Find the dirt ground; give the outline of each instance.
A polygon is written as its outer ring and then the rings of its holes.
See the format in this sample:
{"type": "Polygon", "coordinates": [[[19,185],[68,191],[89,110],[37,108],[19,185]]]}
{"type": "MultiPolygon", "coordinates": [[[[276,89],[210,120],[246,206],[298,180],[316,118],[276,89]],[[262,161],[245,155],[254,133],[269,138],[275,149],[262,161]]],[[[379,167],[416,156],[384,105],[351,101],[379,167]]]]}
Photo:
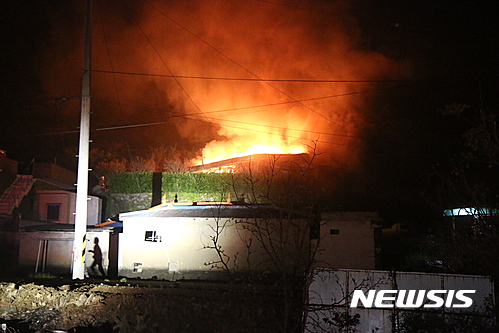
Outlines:
{"type": "Polygon", "coordinates": [[[55,281],[39,281],[30,283],[0,282],[0,324],[6,324],[7,332],[202,332],[279,332],[279,307],[280,297],[271,286],[255,286],[248,284],[236,284],[205,282],[131,281],[93,281],[89,282],[55,281]]]}

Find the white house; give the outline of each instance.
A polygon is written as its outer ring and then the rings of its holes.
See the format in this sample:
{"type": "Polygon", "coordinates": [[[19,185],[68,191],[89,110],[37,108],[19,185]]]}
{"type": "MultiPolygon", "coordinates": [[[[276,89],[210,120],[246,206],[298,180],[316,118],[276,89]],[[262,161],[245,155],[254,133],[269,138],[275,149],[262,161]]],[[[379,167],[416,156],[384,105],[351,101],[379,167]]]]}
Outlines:
{"type": "MultiPolygon", "coordinates": [[[[262,247],[254,228],[256,224],[278,235],[288,237],[299,228],[307,230],[308,220],[304,217],[268,206],[240,206],[226,203],[214,204],[201,204],[196,203],[189,205],[166,205],[145,210],[125,213],[118,215],[123,223],[123,232],[120,236],[120,242],[118,265],[119,275],[130,277],[169,279],[182,278],[194,279],[217,278],[230,273],[236,273],[251,270],[266,270],[273,264],[273,254],[262,247]],[[278,230],[276,225],[285,223],[290,227],[284,230],[278,230]]],[[[308,232],[302,235],[297,241],[308,245],[308,232]]],[[[297,247],[289,241],[289,247],[297,247]]],[[[276,242],[272,238],[269,242],[276,242]]]]}
{"type": "Polygon", "coordinates": [[[378,217],[374,214],[352,214],[347,218],[336,215],[325,215],[328,219],[321,226],[321,234],[319,242],[310,239],[314,233],[310,231],[311,221],[309,216],[289,212],[275,207],[258,205],[254,206],[248,205],[240,206],[228,203],[210,204],[193,203],[189,205],[164,205],[145,210],[123,213],[118,216],[123,223],[123,231],[119,239],[118,269],[119,275],[129,277],[168,279],[184,278],[204,279],[217,278],[226,273],[272,270],[278,262],[281,266],[304,265],[318,244],[320,261],[325,267],[358,266],[362,268],[373,268],[375,255],[374,234],[374,227],[369,218],[378,217]],[[338,229],[342,242],[329,233],[331,229],[338,229]],[[341,219],[332,221],[332,217],[341,219]]]}

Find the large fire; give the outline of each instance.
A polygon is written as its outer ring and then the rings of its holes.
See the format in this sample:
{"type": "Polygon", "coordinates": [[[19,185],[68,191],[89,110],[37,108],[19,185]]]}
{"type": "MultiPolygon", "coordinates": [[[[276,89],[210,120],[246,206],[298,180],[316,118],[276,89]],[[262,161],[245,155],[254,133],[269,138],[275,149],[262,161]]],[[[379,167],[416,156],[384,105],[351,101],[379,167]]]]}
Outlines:
{"type": "Polygon", "coordinates": [[[265,113],[261,116],[249,115],[238,115],[238,126],[232,126],[231,119],[234,119],[230,115],[223,119],[219,119],[218,123],[222,125],[220,132],[227,140],[215,140],[208,143],[202,151],[201,156],[191,162],[195,165],[211,163],[232,158],[260,154],[299,154],[307,152],[307,139],[302,133],[302,128],[307,125],[303,122],[300,127],[295,120],[287,120],[284,114],[279,121],[275,121],[265,113]],[[274,126],[280,123],[281,126],[274,126]],[[290,128],[296,126],[293,130],[290,128]]]}
{"type": "MultiPolygon", "coordinates": [[[[236,112],[219,115],[215,118],[211,118],[209,112],[199,116],[200,121],[210,122],[219,126],[218,132],[222,139],[209,141],[198,157],[191,162],[192,165],[206,164],[232,158],[258,154],[292,154],[313,153],[311,149],[316,148],[320,150],[315,153],[322,153],[325,149],[334,155],[344,155],[346,146],[351,142],[357,126],[361,121],[356,124],[354,113],[351,109],[357,104],[354,100],[342,101],[323,101],[306,105],[297,100],[286,103],[291,105],[264,108],[256,107],[256,111],[246,113],[236,112]],[[334,109],[343,114],[339,115],[334,114],[334,109]]],[[[260,98],[271,105],[274,100],[280,100],[279,91],[272,92],[268,88],[265,95],[259,92],[261,85],[244,89],[235,89],[233,84],[230,89],[220,88],[219,94],[223,95],[232,89],[237,90],[229,93],[236,94],[227,105],[221,101],[211,101],[202,94],[204,86],[200,85],[197,90],[200,94],[196,103],[203,110],[215,110],[238,109],[246,105],[261,105],[260,98]]],[[[325,95],[328,90],[316,88],[312,90],[306,89],[301,97],[309,96],[313,94],[325,95]]],[[[213,90],[213,86],[206,90],[213,90]]]]}
{"type": "Polygon", "coordinates": [[[306,153],[307,151],[306,146],[296,145],[284,145],[280,142],[276,142],[274,145],[258,144],[254,144],[244,151],[241,151],[235,147],[232,149],[225,144],[215,143],[217,144],[210,144],[203,150],[202,157],[192,161],[193,165],[202,164],[206,164],[232,158],[260,154],[297,154],[306,153]]]}
{"type": "MultiPolygon", "coordinates": [[[[361,34],[356,21],[349,14],[348,1],[309,1],[283,0],[268,2],[209,0],[163,1],[146,2],[133,17],[115,17],[124,29],[113,29],[113,35],[100,42],[101,50],[95,54],[108,54],[107,46],[110,56],[98,58],[95,67],[106,69],[111,62],[113,71],[160,74],[165,77],[121,76],[116,82],[106,81],[108,87],[115,87],[109,95],[120,95],[120,104],[147,106],[154,110],[167,104],[175,113],[169,129],[162,130],[172,138],[164,144],[176,145],[180,143],[186,149],[204,147],[193,164],[202,164],[255,154],[322,154],[339,165],[347,167],[355,165],[360,151],[362,131],[369,124],[364,112],[367,99],[372,96],[373,87],[370,81],[390,77],[390,73],[399,71],[399,67],[380,53],[363,50],[359,42],[361,34]]],[[[102,20],[103,31],[109,31],[118,24],[102,20]]],[[[152,116],[148,109],[138,109],[146,116],[152,116]]],[[[107,7],[106,13],[115,13],[107,7]]]]}

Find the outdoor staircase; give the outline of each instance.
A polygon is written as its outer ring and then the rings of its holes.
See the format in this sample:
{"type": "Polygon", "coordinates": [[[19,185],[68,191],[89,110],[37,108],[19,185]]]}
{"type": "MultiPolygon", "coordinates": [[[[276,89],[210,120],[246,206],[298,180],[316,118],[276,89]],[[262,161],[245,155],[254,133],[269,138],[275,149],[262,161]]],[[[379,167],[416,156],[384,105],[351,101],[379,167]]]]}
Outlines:
{"type": "Polygon", "coordinates": [[[10,215],[14,209],[18,206],[23,198],[30,190],[34,182],[33,175],[17,175],[16,179],[10,187],[6,190],[0,198],[0,215],[10,215]]]}

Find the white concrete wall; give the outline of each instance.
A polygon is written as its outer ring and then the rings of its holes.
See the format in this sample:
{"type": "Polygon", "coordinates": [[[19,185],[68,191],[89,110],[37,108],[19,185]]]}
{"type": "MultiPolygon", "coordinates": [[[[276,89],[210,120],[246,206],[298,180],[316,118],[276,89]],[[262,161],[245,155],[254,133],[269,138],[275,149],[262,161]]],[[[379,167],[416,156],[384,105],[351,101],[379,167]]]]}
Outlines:
{"type": "Polygon", "coordinates": [[[360,269],[375,269],[375,242],[373,220],[378,218],[376,213],[370,212],[331,212],[333,213],[322,214],[320,237],[315,267],[320,268],[337,268],[360,269]]]}
{"type": "MultiPolygon", "coordinates": [[[[305,311],[306,327],[305,332],[330,332],[332,327],[325,322],[323,318],[333,318],[335,313],[348,314],[352,316],[360,314],[360,324],[356,328],[355,332],[362,333],[392,333],[392,320],[399,322],[403,321],[404,311],[413,313],[422,309],[391,309],[365,308],[361,305],[357,308],[349,308],[353,290],[362,290],[366,293],[371,290],[476,290],[476,294],[466,294],[473,299],[473,306],[469,309],[441,307],[433,313],[446,313],[450,316],[462,317],[466,315],[476,315],[484,320],[494,321],[493,315],[487,312],[487,307],[494,298],[494,288],[493,281],[487,276],[440,274],[367,270],[323,269],[317,269],[312,273],[307,292],[307,311],[305,311]]],[[[350,331],[354,331],[351,326],[350,331]]]]}
{"type": "MultiPolygon", "coordinates": [[[[167,279],[173,277],[173,270],[178,269],[175,273],[179,276],[195,272],[208,272],[213,270],[207,263],[219,260],[215,250],[205,248],[214,244],[210,237],[215,235],[216,220],[212,218],[150,218],[129,218],[123,219],[123,232],[120,236],[119,243],[119,274],[132,277],[150,278],[154,276],[167,279]],[[155,231],[159,238],[157,242],[145,241],[145,231],[155,231]]],[[[219,223],[227,223],[220,236],[220,244],[227,255],[231,257],[229,261],[230,269],[234,268],[234,264],[245,265],[241,258],[246,250],[238,234],[245,231],[235,225],[235,220],[223,219],[219,223]],[[240,258],[236,261],[234,255],[240,253],[240,258]]]]}
{"type": "MultiPolygon", "coordinates": [[[[60,204],[59,220],[54,222],[65,224],[74,224],[76,207],[76,193],[59,190],[42,190],[37,192],[39,207],[39,220],[47,220],[47,212],[48,204],[60,204]]],[[[87,225],[94,225],[101,222],[101,218],[102,200],[95,196],[89,196],[88,205],[88,210],[87,225]]]]}
{"type": "MultiPolygon", "coordinates": [[[[215,234],[214,230],[216,222],[215,218],[192,218],[152,217],[138,212],[134,214],[124,214],[120,216],[123,222],[123,232],[120,236],[119,263],[119,274],[131,277],[170,279],[173,275],[168,268],[173,266],[179,271],[175,274],[188,278],[191,273],[196,272],[206,274],[222,271],[213,268],[208,263],[219,260],[215,249],[206,249],[207,246],[214,246],[209,238],[215,234]],[[144,241],[146,231],[155,231],[162,241],[154,242],[144,241]]],[[[342,212],[338,213],[323,214],[321,225],[321,238],[319,242],[319,250],[316,255],[316,267],[324,267],[373,269],[375,265],[375,245],[373,220],[377,218],[377,214],[370,212],[342,212]],[[337,230],[338,234],[330,233],[331,228],[337,230]]],[[[251,227],[251,221],[245,225],[239,220],[219,220],[220,224],[229,221],[220,238],[220,246],[230,258],[229,265],[232,270],[236,264],[238,270],[245,269],[251,264],[251,269],[263,270],[271,266],[271,259],[254,235],[245,228],[251,227]],[[250,264],[247,263],[248,248],[244,245],[244,239],[252,241],[250,264]]],[[[284,243],[288,248],[282,251],[281,257],[285,257],[294,262],[305,259],[310,251],[308,235],[307,220],[285,220],[276,222],[271,228],[275,243],[284,243]],[[288,238],[282,241],[277,239],[281,235],[288,238]],[[284,233],[277,230],[284,225],[284,233]]]]}
{"type": "MultiPolygon", "coordinates": [[[[216,268],[209,264],[220,260],[215,250],[206,247],[214,246],[211,237],[215,236],[217,218],[192,218],[121,216],[123,223],[123,232],[120,236],[119,243],[119,258],[118,265],[119,275],[130,277],[169,279],[178,278],[198,279],[203,278],[214,279],[223,277],[225,273],[218,263],[216,268]],[[155,231],[162,241],[152,242],[145,241],[145,231],[155,231]],[[179,271],[173,272],[173,268],[179,271]]],[[[230,259],[228,263],[229,269],[235,274],[247,272],[250,268],[253,272],[273,269],[272,259],[255,236],[248,229],[254,221],[248,219],[247,224],[242,223],[241,219],[226,218],[218,220],[221,229],[219,244],[224,252],[230,259]],[[247,246],[251,241],[251,247],[247,246]]],[[[290,225],[301,225],[306,227],[306,220],[294,220],[293,222],[287,221],[279,221],[287,225],[288,234],[281,234],[273,228],[273,238],[282,236],[286,249],[279,248],[280,244],[273,244],[276,250],[283,253],[272,253],[279,256],[279,260],[285,257],[293,263],[308,257],[308,233],[303,233],[299,235],[303,241],[301,245],[307,250],[300,249],[293,244],[297,237],[290,232],[295,229],[290,225]]],[[[274,220],[266,220],[260,223],[278,223],[274,220]]]]}
{"type": "MultiPolygon", "coordinates": [[[[32,273],[70,274],[72,265],[72,255],[74,232],[70,231],[35,231],[33,232],[24,232],[19,234],[19,265],[22,271],[32,273]]],[[[87,269],[93,263],[93,254],[87,251],[93,249],[95,236],[99,238],[99,243],[103,256],[103,265],[106,272],[109,261],[108,257],[109,251],[109,230],[87,231],[87,250],[85,259],[87,269]]]]}
{"type": "MultiPolygon", "coordinates": [[[[99,198],[95,196],[89,196],[88,204],[87,221],[87,225],[90,225],[89,226],[98,224],[102,222],[101,218],[102,214],[102,200],[99,198]]],[[[74,214],[73,217],[72,223],[74,224],[74,214]]],[[[74,206],[76,210],[76,201],[75,202],[74,206]]],[[[75,194],[75,199],[76,200],[76,196],[75,194]]]]}
{"type": "Polygon", "coordinates": [[[73,208],[72,195],[73,193],[65,191],[38,191],[37,194],[39,197],[39,219],[47,222],[47,213],[49,204],[60,204],[59,218],[56,222],[65,224],[74,223],[73,211],[72,206],[73,208]]]}

